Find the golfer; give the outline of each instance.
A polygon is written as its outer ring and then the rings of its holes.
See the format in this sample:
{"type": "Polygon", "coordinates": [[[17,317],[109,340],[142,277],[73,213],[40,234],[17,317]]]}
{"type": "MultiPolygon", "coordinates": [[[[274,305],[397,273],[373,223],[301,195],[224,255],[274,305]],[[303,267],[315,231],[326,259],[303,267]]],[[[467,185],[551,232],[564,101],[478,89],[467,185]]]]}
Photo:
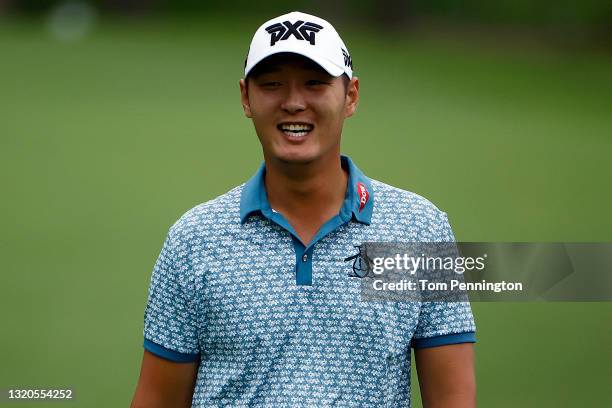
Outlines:
{"type": "MultiPolygon", "coordinates": [[[[411,403],[411,353],[413,349],[424,407],[475,407],[475,385],[473,347],[475,327],[470,305],[465,302],[369,302],[360,300],[361,275],[355,273],[353,262],[346,262],[363,242],[451,242],[455,240],[446,215],[423,197],[368,178],[349,157],[340,154],[343,121],[354,114],[359,100],[359,79],[353,75],[351,54],[332,25],[320,18],[297,11],[267,21],[255,32],[245,63],[244,77],[239,84],[243,111],[252,121],[263,150],[263,163],[249,181],[214,199],[193,208],[172,225],[153,270],[144,319],[144,357],[132,407],[327,407],[409,407],[411,403]]],[[[371,135],[373,148],[377,138],[385,135],[371,135]]]]}

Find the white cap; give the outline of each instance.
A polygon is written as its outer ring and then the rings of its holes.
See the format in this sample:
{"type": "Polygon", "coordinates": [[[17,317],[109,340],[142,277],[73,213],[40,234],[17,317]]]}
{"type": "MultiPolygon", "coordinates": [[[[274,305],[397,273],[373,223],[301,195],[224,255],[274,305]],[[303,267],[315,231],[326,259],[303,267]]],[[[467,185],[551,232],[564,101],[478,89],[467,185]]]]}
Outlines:
{"type": "Polygon", "coordinates": [[[279,53],[287,52],[299,54],[312,60],[323,68],[332,76],[337,77],[344,73],[352,79],[352,61],[347,48],[333,26],[328,22],[318,17],[300,12],[296,11],[271,19],[259,27],[253,37],[245,63],[245,78],[253,67],[267,57],[279,53]]]}

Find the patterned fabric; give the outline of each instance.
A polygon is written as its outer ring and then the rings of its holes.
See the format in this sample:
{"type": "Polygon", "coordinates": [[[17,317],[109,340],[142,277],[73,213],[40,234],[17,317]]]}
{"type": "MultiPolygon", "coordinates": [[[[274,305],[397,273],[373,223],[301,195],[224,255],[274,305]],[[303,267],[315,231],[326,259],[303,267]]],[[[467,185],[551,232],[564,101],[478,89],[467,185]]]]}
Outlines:
{"type": "Polygon", "coordinates": [[[342,164],[349,172],[349,184],[343,207],[338,216],[326,223],[308,246],[299,241],[284,218],[270,208],[263,183],[264,167],[247,183],[188,211],[171,227],[153,271],[144,321],[144,347],[152,353],[174,361],[200,361],[192,407],[224,406],[353,406],[410,407],[410,383],[411,347],[426,347],[474,341],[475,325],[469,303],[395,302],[360,302],[360,278],[350,276],[352,264],[343,260],[355,253],[355,246],[365,242],[448,242],[454,239],[446,214],[422,197],[365,177],[348,157],[342,156],[342,164]],[[368,192],[365,205],[363,188],[368,192]]]}

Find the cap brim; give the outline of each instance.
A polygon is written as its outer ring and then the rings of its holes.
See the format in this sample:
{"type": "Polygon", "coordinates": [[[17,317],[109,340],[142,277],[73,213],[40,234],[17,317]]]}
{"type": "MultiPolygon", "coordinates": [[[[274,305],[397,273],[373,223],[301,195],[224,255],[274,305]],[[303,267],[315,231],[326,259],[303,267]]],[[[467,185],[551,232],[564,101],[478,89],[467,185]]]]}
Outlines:
{"type": "Polygon", "coordinates": [[[251,70],[258,64],[268,57],[281,53],[291,53],[295,54],[300,55],[311,60],[320,66],[333,77],[338,77],[344,73],[345,73],[344,69],[336,65],[325,58],[317,55],[306,55],[306,53],[298,50],[292,49],[276,49],[275,52],[265,55],[256,61],[249,67],[245,67],[245,78],[251,70]]]}

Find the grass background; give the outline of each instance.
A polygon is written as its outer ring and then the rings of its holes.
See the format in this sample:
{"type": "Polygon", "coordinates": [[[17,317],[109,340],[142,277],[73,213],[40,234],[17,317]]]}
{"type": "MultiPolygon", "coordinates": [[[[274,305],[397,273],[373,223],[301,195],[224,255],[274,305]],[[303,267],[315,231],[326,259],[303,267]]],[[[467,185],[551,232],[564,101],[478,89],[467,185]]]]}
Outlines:
{"type": "MultiPolygon", "coordinates": [[[[249,178],[262,158],[252,125],[241,113],[238,88],[243,59],[254,27],[253,19],[102,21],[82,42],[62,43],[50,36],[41,20],[0,20],[0,230],[2,335],[0,339],[0,387],[74,387],[74,403],[37,403],[32,406],[128,407],[138,376],[142,351],[142,321],[151,270],[169,226],[188,209],[226,191],[249,178]]],[[[388,36],[350,26],[340,27],[361,81],[361,101],[357,114],[345,124],[343,148],[369,176],[425,196],[448,213],[458,241],[611,241],[612,58],[605,54],[553,50],[528,44],[484,46],[455,38],[388,36]]],[[[477,366],[479,406],[487,407],[605,407],[612,401],[608,389],[612,372],[612,303],[485,303],[473,305],[478,328],[477,366]]]]}

